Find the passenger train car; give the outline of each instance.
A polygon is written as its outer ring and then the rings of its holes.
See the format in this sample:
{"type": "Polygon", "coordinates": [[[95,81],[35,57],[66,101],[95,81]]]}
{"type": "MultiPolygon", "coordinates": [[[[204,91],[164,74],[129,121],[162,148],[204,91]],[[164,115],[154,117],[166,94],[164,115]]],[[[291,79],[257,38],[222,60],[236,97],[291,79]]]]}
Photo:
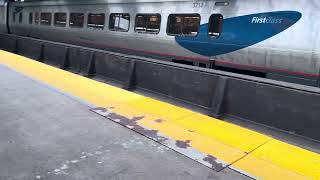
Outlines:
{"type": "Polygon", "coordinates": [[[58,1],[8,2],[0,2],[0,31],[7,33],[60,42],[148,57],[207,68],[212,68],[308,85],[319,86],[320,60],[320,1],[316,0],[217,0],[198,1],[180,0],[76,0],[71,1],[60,0],[58,1]]]}

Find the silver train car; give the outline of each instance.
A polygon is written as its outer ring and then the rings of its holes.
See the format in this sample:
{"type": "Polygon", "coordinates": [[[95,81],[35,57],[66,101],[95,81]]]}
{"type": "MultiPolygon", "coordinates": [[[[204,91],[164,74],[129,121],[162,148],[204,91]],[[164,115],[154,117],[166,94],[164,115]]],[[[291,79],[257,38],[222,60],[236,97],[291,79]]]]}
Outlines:
{"type": "Polygon", "coordinates": [[[245,0],[192,1],[184,0],[94,0],[88,1],[82,0],[66,1],[61,0],[57,1],[44,1],[0,3],[0,31],[18,35],[71,44],[148,57],[207,68],[212,68],[290,82],[314,86],[319,86],[320,72],[320,20],[320,1],[314,0],[295,0],[294,2],[286,0],[265,0],[261,1],[245,0]]]}

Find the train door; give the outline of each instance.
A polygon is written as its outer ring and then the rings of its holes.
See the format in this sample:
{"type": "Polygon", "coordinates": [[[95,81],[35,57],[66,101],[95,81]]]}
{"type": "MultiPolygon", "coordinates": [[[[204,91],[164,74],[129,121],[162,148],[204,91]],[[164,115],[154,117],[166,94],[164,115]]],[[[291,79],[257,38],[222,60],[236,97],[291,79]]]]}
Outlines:
{"type": "MultiPolygon", "coordinates": [[[[208,35],[210,39],[214,41],[216,39],[221,35],[222,31],[223,19],[223,15],[221,14],[213,14],[209,17],[208,28],[208,35]]],[[[215,57],[211,57],[210,60],[209,68],[214,69],[215,67],[215,57]]]]}

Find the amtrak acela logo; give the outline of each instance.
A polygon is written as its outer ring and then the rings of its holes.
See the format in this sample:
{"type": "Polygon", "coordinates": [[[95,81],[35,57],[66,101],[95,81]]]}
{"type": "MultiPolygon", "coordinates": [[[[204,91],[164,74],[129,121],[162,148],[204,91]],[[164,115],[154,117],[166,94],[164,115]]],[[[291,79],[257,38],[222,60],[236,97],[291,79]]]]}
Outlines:
{"type": "Polygon", "coordinates": [[[267,17],[253,17],[251,22],[257,24],[278,24],[282,23],[283,19],[279,18],[267,17]]]}
{"type": "Polygon", "coordinates": [[[209,57],[212,57],[229,53],[252,46],[263,41],[273,37],[290,28],[301,19],[302,15],[299,11],[274,11],[272,12],[265,12],[232,17],[226,18],[223,20],[222,31],[219,37],[214,39],[208,36],[208,29],[210,26],[210,24],[201,24],[199,32],[197,36],[192,38],[183,36],[176,36],[175,38],[177,43],[184,48],[201,55],[209,57]]]}

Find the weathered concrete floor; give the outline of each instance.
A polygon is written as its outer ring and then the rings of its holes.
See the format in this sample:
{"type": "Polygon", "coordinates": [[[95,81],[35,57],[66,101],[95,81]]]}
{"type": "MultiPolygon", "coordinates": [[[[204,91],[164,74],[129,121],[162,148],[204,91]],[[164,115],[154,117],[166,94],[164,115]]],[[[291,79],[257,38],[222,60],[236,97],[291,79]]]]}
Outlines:
{"type": "Polygon", "coordinates": [[[164,179],[198,180],[205,179],[221,179],[225,180],[250,179],[228,168],[218,173],[198,163],[117,124],[91,112],[89,106],[77,100],[0,65],[0,180],[56,179],[67,180],[106,180],[113,179],[117,180],[164,179]]]}

